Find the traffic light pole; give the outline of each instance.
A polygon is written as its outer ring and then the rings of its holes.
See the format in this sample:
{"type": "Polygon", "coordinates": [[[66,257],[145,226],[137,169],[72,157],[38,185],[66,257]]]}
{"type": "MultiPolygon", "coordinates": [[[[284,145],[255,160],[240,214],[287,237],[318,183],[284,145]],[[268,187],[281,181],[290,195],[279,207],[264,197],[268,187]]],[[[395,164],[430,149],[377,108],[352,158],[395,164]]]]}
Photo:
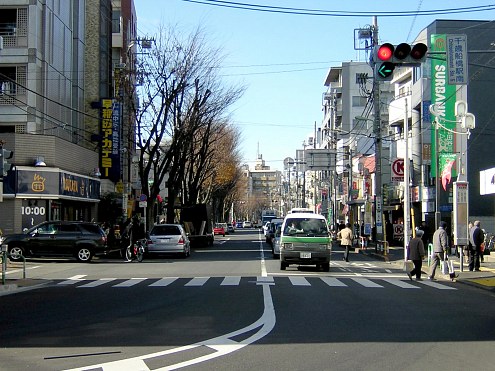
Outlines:
{"type": "MultiPolygon", "coordinates": [[[[374,73],[373,84],[373,95],[374,117],[373,131],[374,133],[375,157],[375,205],[375,215],[376,237],[377,240],[383,240],[383,229],[382,206],[382,140],[380,106],[380,84],[374,73]]],[[[373,46],[378,45],[378,30],[377,17],[374,15],[372,28],[373,46]]],[[[375,71],[375,65],[376,61],[373,60],[373,71],[375,71]]]]}

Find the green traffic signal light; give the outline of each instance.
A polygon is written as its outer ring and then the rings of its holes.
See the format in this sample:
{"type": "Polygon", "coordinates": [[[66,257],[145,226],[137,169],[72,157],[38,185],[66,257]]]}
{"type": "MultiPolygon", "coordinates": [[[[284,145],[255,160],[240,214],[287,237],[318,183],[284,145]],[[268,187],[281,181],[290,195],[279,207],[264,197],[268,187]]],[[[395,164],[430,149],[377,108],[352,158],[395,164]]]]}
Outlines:
{"type": "Polygon", "coordinates": [[[385,79],[391,76],[392,75],[395,68],[395,64],[391,62],[383,62],[378,68],[377,73],[380,78],[385,79]]]}

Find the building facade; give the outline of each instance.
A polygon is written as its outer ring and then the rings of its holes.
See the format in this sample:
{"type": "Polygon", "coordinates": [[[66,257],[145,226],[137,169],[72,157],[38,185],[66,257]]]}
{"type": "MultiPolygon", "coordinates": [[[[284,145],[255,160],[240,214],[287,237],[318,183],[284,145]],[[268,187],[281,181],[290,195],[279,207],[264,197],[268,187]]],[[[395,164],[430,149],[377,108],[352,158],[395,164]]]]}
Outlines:
{"type": "MultiPolygon", "coordinates": [[[[18,232],[45,220],[98,220],[98,204],[103,191],[114,191],[118,182],[122,182],[122,147],[131,145],[121,142],[113,148],[118,166],[118,176],[109,181],[102,173],[102,149],[107,142],[103,128],[105,114],[102,110],[105,100],[115,102],[112,18],[112,5],[122,7],[125,18],[135,25],[136,20],[133,1],[127,0],[118,3],[110,0],[25,1],[7,1],[0,3],[0,35],[3,40],[3,48],[0,52],[0,139],[4,147],[14,153],[9,162],[13,165],[3,180],[2,200],[0,204],[0,227],[4,233],[18,232]]],[[[118,122],[111,128],[123,138],[123,122],[118,122]]],[[[136,27],[126,27],[133,33],[125,34],[127,38],[134,38],[136,27]]],[[[113,112],[110,120],[115,121],[113,112]]],[[[119,18],[119,24],[126,24],[119,18]]]]}

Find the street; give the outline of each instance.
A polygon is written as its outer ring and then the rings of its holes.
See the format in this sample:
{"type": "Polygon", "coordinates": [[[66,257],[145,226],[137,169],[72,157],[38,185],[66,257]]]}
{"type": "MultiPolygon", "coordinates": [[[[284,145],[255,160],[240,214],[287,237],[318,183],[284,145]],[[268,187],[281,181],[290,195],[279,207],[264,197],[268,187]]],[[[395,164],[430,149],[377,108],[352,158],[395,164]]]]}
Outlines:
{"type": "Polygon", "coordinates": [[[50,281],[47,285],[33,290],[0,297],[0,370],[34,369],[39,370],[92,369],[115,370],[170,370],[184,367],[189,370],[350,370],[476,369],[493,370],[491,350],[495,345],[494,297],[491,292],[447,281],[410,281],[402,271],[361,254],[352,254],[350,263],[342,262],[342,249],[335,249],[329,273],[319,271],[314,267],[291,267],[280,272],[279,262],[273,259],[261,233],[256,229],[241,230],[232,235],[217,237],[213,247],[193,250],[190,258],[161,257],[145,260],[141,263],[126,263],[117,257],[95,259],[92,263],[82,264],[74,261],[33,259],[27,265],[28,277],[50,281]]]}

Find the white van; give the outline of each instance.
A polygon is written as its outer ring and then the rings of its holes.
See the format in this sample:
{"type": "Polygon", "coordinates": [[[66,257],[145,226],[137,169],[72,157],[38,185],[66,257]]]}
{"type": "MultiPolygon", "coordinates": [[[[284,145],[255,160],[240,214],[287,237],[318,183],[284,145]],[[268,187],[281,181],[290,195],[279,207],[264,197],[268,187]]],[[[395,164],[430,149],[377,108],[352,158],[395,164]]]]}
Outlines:
{"type": "Polygon", "coordinates": [[[315,212],[311,209],[307,208],[293,208],[289,211],[289,215],[291,213],[313,213],[315,212]]]}
{"type": "Polygon", "coordinates": [[[319,214],[311,213],[290,213],[285,218],[281,227],[280,246],[280,266],[281,270],[285,270],[290,264],[309,265],[315,265],[324,271],[328,272],[330,268],[330,262],[332,242],[330,234],[325,217],[319,214]]]}

